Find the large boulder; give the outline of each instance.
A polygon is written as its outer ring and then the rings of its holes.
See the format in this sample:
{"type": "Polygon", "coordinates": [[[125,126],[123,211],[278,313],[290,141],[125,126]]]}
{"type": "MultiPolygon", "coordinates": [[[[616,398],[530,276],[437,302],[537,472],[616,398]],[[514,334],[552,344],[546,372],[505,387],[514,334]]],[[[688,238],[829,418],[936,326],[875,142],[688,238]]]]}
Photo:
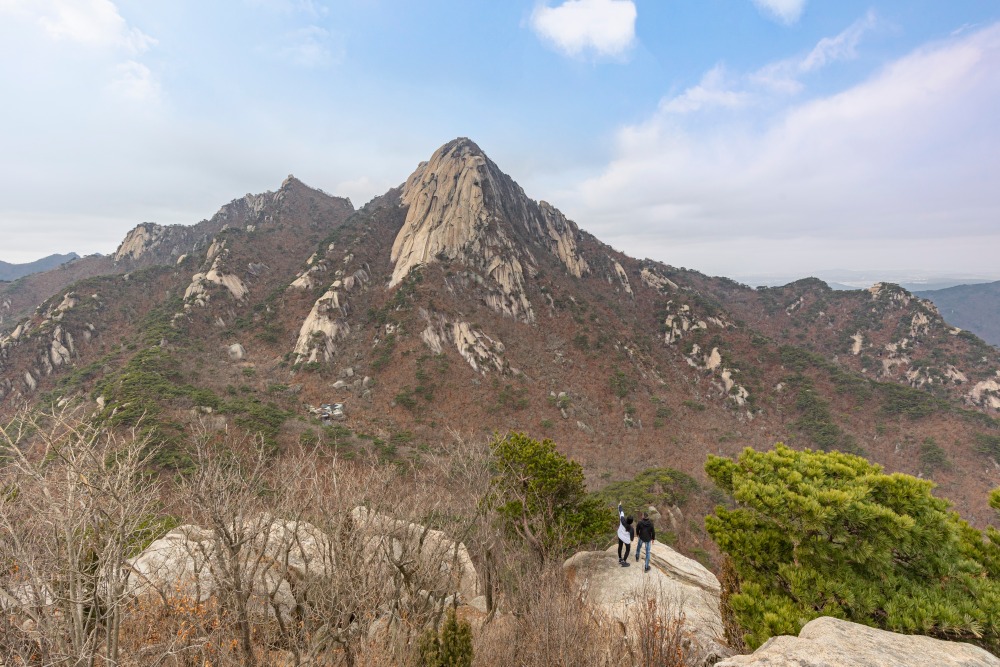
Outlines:
{"type": "Polygon", "coordinates": [[[602,551],[579,552],[564,562],[564,570],[571,581],[577,585],[591,603],[609,617],[621,623],[628,634],[630,626],[637,622],[636,614],[642,605],[655,599],[658,612],[667,619],[681,617],[692,640],[691,650],[698,663],[709,662],[731,654],[724,641],[724,633],[719,604],[721,587],[716,577],[699,563],[680,554],[658,541],[652,544],[649,572],[643,572],[643,561],[638,562],[630,555],[630,567],[621,567],[617,558],[617,545],[602,551]]]}
{"type": "Polygon", "coordinates": [[[128,561],[130,591],[135,594],[156,594],[168,597],[175,595],[190,596],[202,602],[215,592],[214,580],[209,564],[216,548],[214,532],[195,525],[183,525],[175,528],[162,537],[154,541],[136,557],[128,561]]]}
{"type": "MultiPolygon", "coordinates": [[[[240,569],[252,594],[251,604],[256,612],[289,617],[311,585],[324,585],[323,580],[337,573],[334,564],[343,545],[331,543],[330,537],[314,525],[303,521],[289,521],[264,513],[247,517],[229,530],[243,545],[239,551],[240,569]]],[[[386,585],[391,586],[391,573],[403,573],[403,578],[418,584],[410,593],[414,600],[451,602],[456,592],[464,605],[475,601],[481,593],[477,573],[465,546],[439,531],[357,507],[351,514],[352,523],[350,535],[342,536],[353,544],[351,548],[380,559],[371,565],[385,574],[386,585]]],[[[204,602],[218,591],[218,581],[226,579],[226,568],[220,566],[224,545],[215,531],[194,525],[182,525],[156,540],[128,563],[130,592],[137,596],[152,596],[164,599],[182,597],[204,602]]]]}
{"type": "Polygon", "coordinates": [[[737,656],[719,663],[715,667],[1000,667],[1000,659],[984,650],[970,644],[939,640],[924,636],[898,634],[829,617],[822,617],[811,621],[802,628],[798,637],[786,636],[772,637],[751,655],[737,656]]]}
{"type": "MultiPolygon", "coordinates": [[[[296,605],[295,584],[308,577],[321,577],[332,572],[327,537],[321,530],[306,522],[285,521],[266,514],[261,514],[247,519],[235,532],[248,541],[240,553],[241,569],[247,577],[256,602],[270,613],[278,612],[286,616],[296,605]]],[[[215,532],[195,525],[181,525],[155,541],[128,563],[130,572],[129,584],[132,594],[165,597],[181,596],[204,601],[216,592],[218,579],[221,575],[217,553],[222,545],[215,532]]]]}
{"type": "Polygon", "coordinates": [[[462,602],[467,604],[482,594],[478,574],[467,549],[463,543],[454,541],[441,531],[374,512],[364,507],[356,507],[352,513],[354,530],[358,532],[365,545],[365,551],[379,553],[395,561],[415,560],[427,575],[427,583],[437,579],[440,584],[435,591],[429,591],[439,595],[457,592],[462,602]]]}

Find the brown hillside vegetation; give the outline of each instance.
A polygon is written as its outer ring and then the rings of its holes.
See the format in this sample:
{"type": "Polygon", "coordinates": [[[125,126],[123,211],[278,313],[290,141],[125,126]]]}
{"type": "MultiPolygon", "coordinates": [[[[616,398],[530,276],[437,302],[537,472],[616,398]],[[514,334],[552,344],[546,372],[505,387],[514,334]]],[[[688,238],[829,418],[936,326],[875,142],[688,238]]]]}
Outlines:
{"type": "MultiPolygon", "coordinates": [[[[196,465],[187,475],[172,477],[146,475],[159,447],[146,435],[95,428],[79,410],[42,416],[23,413],[0,429],[0,449],[8,457],[0,473],[0,563],[0,660],[15,666],[69,663],[105,665],[422,665],[445,664],[475,665],[609,665],[623,654],[642,665],[693,666],[693,651],[682,617],[644,598],[630,642],[579,595],[562,573],[560,558],[538,562],[523,541],[505,530],[492,479],[495,465],[483,443],[452,442],[407,464],[388,464],[374,457],[344,458],[334,443],[323,441],[273,456],[262,440],[236,437],[203,422],[181,446],[196,465]],[[441,629],[440,652],[450,652],[452,662],[429,662],[426,648],[441,629]]],[[[604,507],[608,531],[615,517],[604,507]]]]}

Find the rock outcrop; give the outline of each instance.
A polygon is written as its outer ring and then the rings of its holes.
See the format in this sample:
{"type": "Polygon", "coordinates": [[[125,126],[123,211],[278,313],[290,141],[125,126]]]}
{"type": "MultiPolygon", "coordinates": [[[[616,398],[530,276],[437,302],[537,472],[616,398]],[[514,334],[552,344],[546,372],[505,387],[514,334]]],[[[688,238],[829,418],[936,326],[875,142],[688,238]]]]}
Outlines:
{"type": "MultiPolygon", "coordinates": [[[[265,513],[248,520],[232,534],[247,542],[241,546],[239,571],[243,572],[253,593],[253,603],[263,613],[288,615],[296,606],[295,582],[308,576],[321,577],[332,572],[328,537],[310,523],[279,520],[265,513]]],[[[138,556],[129,562],[131,592],[135,595],[151,594],[155,597],[183,596],[200,601],[206,600],[217,591],[219,578],[225,576],[219,562],[219,550],[224,545],[214,531],[193,525],[182,525],[152,543],[138,556]]]]}
{"type": "Polygon", "coordinates": [[[335,342],[350,332],[350,326],[346,318],[349,312],[349,308],[346,296],[339,287],[330,287],[314,304],[309,314],[302,324],[296,344],[293,351],[298,361],[316,362],[320,360],[327,361],[331,360],[336,350],[335,342]]]}
{"type": "Polygon", "coordinates": [[[939,640],[924,636],[898,634],[828,617],[822,617],[811,621],[802,628],[798,637],[785,636],[773,637],[750,655],[737,656],[719,663],[715,667],[1000,667],[1000,659],[980,648],[969,644],[939,640]]]}
{"type": "Polygon", "coordinates": [[[128,233],[114,254],[115,261],[120,261],[126,258],[137,259],[162,243],[165,237],[169,236],[170,228],[155,223],[147,222],[137,226],[128,233]]]}
{"type": "Polygon", "coordinates": [[[209,248],[207,253],[206,262],[210,261],[211,265],[207,271],[197,273],[192,276],[191,282],[185,291],[184,297],[186,310],[190,310],[191,305],[206,306],[210,299],[210,295],[206,287],[207,282],[226,288],[237,301],[241,301],[249,294],[249,289],[244,281],[236,275],[225,271],[225,261],[229,255],[225,247],[225,241],[214,241],[209,248]]]}
{"type": "Polygon", "coordinates": [[[315,362],[321,360],[330,362],[336,351],[336,342],[351,331],[347,318],[350,313],[348,294],[352,291],[366,285],[369,280],[368,272],[362,268],[344,277],[342,271],[337,272],[341,277],[334,281],[329,288],[314,304],[309,314],[303,322],[293,351],[298,361],[315,362]]]}
{"type": "Polygon", "coordinates": [[[308,315],[301,325],[293,351],[297,362],[330,362],[337,350],[336,342],[352,331],[348,319],[351,311],[349,295],[367,289],[371,279],[369,264],[358,262],[352,253],[346,253],[341,257],[335,254],[336,244],[330,243],[321,257],[315,252],[306,262],[308,268],[298,274],[297,278],[289,285],[289,289],[311,289],[321,284],[325,273],[333,271],[334,280],[323,294],[314,303],[308,315]],[[344,268],[331,269],[338,265],[344,268]]]}
{"type": "Polygon", "coordinates": [[[212,219],[194,226],[182,225],[172,225],[166,226],[151,222],[141,223],[131,230],[125,237],[112,257],[114,264],[132,268],[157,264],[176,264],[180,258],[205,246],[211,235],[221,229],[223,222],[212,219]]]}
{"type": "Polygon", "coordinates": [[[491,368],[503,372],[506,366],[504,355],[505,348],[502,342],[491,337],[469,323],[464,321],[449,321],[441,315],[422,310],[421,314],[428,323],[426,328],[421,333],[421,338],[434,354],[442,354],[445,347],[449,342],[455,346],[462,358],[466,360],[474,370],[484,374],[491,368]]]}
{"type": "Polygon", "coordinates": [[[537,203],[527,197],[519,186],[486,157],[476,144],[467,139],[457,139],[440,148],[408,178],[402,189],[401,200],[408,209],[405,221],[394,241],[390,257],[394,265],[389,287],[397,285],[416,267],[439,261],[457,261],[483,273],[489,293],[485,300],[494,310],[526,322],[533,322],[535,315],[526,290],[527,279],[538,272],[538,262],[531,253],[530,246],[550,252],[560,260],[569,274],[579,277],[590,270],[577,245],[578,227],[546,202],[537,203]]]}
{"type": "MultiPolygon", "coordinates": [[[[744,408],[749,398],[749,391],[736,380],[736,375],[740,373],[739,369],[725,366],[719,349],[715,346],[709,351],[703,350],[698,343],[692,343],[689,349],[683,356],[687,364],[694,368],[710,371],[719,378],[711,381],[712,385],[718,392],[719,396],[729,399],[739,408],[744,408]]],[[[727,329],[735,326],[722,315],[700,317],[694,313],[688,304],[681,304],[678,308],[671,299],[666,304],[666,317],[664,321],[664,342],[669,346],[675,346],[690,333],[712,329],[727,329]]],[[[661,291],[666,291],[673,283],[644,269],[642,275],[644,283],[661,291]]],[[[753,416],[748,410],[744,416],[752,420],[753,416]]]]}
{"type": "Polygon", "coordinates": [[[724,631],[719,607],[720,585],[716,577],[699,563],[680,554],[662,543],[654,542],[652,546],[649,573],[643,572],[642,562],[630,561],[632,566],[624,568],[619,565],[615,545],[604,551],[579,552],[563,563],[566,574],[580,589],[590,603],[607,616],[623,624],[627,636],[640,602],[655,599],[665,621],[683,616],[686,630],[692,633],[693,651],[698,664],[731,654],[724,644],[724,631]]]}
{"type": "MultiPolygon", "coordinates": [[[[73,322],[65,317],[84,300],[71,290],[60,297],[55,296],[39,308],[33,316],[23,321],[9,334],[0,334],[0,373],[10,369],[10,361],[17,347],[28,354],[27,365],[19,375],[21,391],[14,390],[15,384],[8,378],[0,384],[0,403],[8,397],[34,392],[43,378],[52,375],[59,370],[74,365],[79,353],[78,340],[88,344],[92,340],[95,330],[91,323],[73,322]]],[[[90,299],[98,303],[98,294],[92,294],[90,299]]]]}
{"type": "Polygon", "coordinates": [[[967,397],[968,402],[974,405],[992,408],[995,410],[1000,410],[1000,381],[1000,371],[996,371],[996,379],[989,379],[976,383],[968,394],[967,397]]]}
{"type": "Polygon", "coordinates": [[[287,616],[302,600],[308,582],[322,587],[324,579],[334,576],[345,549],[363,555],[358,562],[375,559],[371,566],[381,568],[389,579],[394,572],[405,580],[420,583],[420,595],[443,599],[457,593],[466,604],[480,595],[478,575],[465,546],[447,537],[443,532],[381,514],[359,506],[350,513],[350,533],[339,536],[346,542],[338,545],[318,527],[305,521],[288,521],[263,513],[248,517],[241,524],[227,527],[228,542],[213,530],[194,525],[179,526],[153,542],[136,557],[128,562],[130,592],[136,596],[150,595],[155,598],[184,597],[204,602],[219,590],[219,584],[235,569],[241,572],[248,590],[252,591],[253,610],[262,614],[287,616]],[[239,568],[224,564],[223,556],[238,559],[239,568]],[[238,542],[239,548],[226,548],[238,542]]]}
{"type": "Polygon", "coordinates": [[[363,506],[353,509],[352,516],[354,530],[358,533],[367,553],[382,551],[383,555],[395,560],[415,560],[423,570],[430,572],[429,580],[440,580],[440,590],[430,592],[443,596],[457,591],[462,602],[467,604],[482,594],[478,575],[465,544],[452,539],[441,531],[374,512],[363,506]]]}

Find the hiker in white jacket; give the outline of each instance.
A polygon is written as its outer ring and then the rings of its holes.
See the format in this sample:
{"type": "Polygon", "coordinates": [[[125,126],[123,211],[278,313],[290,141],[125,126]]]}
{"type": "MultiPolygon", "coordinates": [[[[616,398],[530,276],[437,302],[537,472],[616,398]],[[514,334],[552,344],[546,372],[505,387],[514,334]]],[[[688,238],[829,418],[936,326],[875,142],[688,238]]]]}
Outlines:
{"type": "Polygon", "coordinates": [[[630,552],[631,544],[635,534],[633,526],[633,517],[625,515],[620,501],[618,507],[619,517],[620,521],[617,533],[618,539],[618,552],[619,562],[622,567],[629,567],[628,557],[630,552]],[[624,556],[623,553],[623,545],[624,547],[624,556]]]}

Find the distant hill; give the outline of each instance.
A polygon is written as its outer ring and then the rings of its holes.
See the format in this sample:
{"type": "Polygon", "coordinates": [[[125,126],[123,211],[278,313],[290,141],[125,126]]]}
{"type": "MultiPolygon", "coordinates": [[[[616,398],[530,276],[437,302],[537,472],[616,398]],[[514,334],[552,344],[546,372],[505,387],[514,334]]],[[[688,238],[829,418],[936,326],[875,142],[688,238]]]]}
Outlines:
{"type": "Polygon", "coordinates": [[[20,264],[14,264],[0,261],[0,280],[5,281],[12,281],[24,276],[52,269],[57,267],[69,261],[80,258],[76,253],[71,252],[67,254],[53,254],[33,262],[20,264]]]}
{"type": "Polygon", "coordinates": [[[918,295],[933,302],[945,319],[954,325],[975,333],[985,341],[993,345],[1000,345],[1000,281],[990,283],[949,287],[951,288],[917,292],[918,295]]]}

